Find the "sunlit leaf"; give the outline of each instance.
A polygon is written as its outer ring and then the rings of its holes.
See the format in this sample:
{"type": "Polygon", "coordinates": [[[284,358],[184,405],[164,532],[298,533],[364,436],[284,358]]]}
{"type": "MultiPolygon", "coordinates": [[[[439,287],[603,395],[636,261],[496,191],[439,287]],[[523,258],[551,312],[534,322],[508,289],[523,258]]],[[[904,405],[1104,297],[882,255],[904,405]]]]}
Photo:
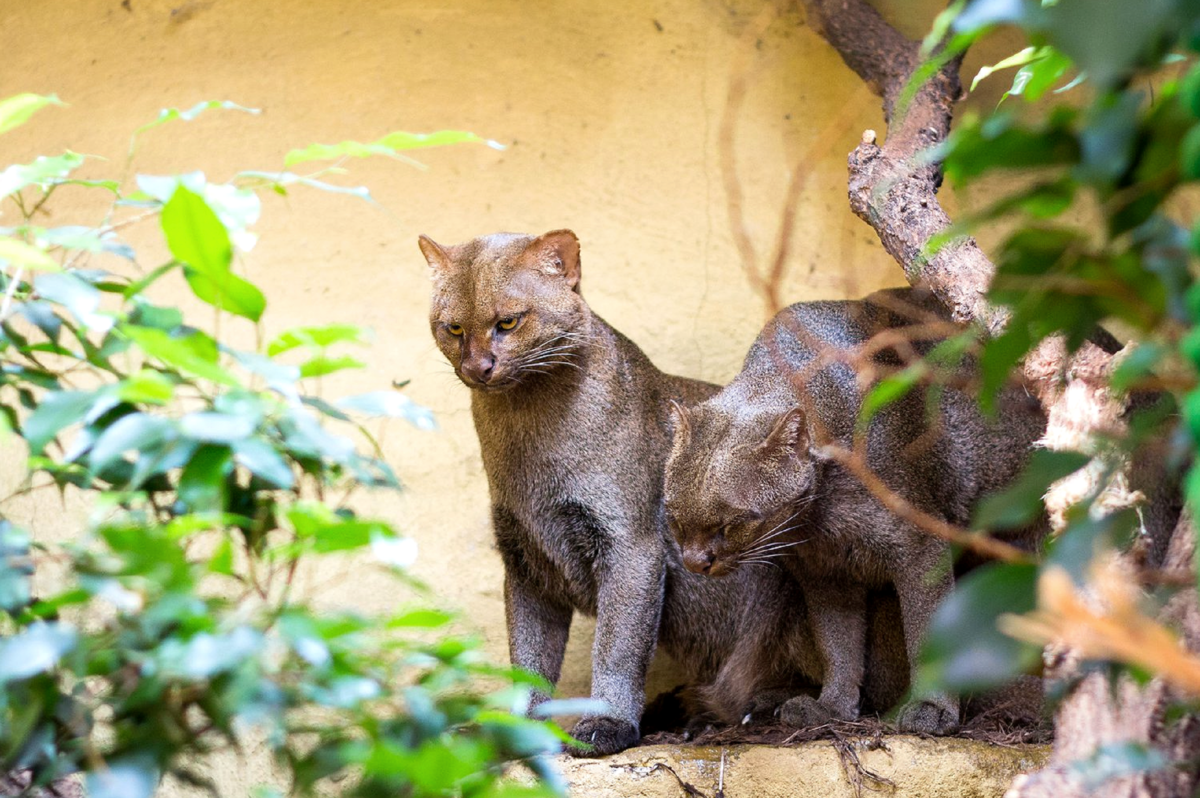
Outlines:
{"type": "Polygon", "coordinates": [[[42,249],[13,238],[0,237],[0,260],[15,267],[37,271],[60,271],[60,265],[42,249]]]}
{"type": "Polygon", "coordinates": [[[285,166],[290,167],[300,163],[316,160],[331,160],[348,157],[362,158],[377,155],[397,157],[402,151],[463,143],[483,143],[496,149],[503,149],[503,145],[491,140],[484,139],[472,133],[460,131],[443,130],[425,134],[397,131],[369,143],[346,141],[334,145],[314,144],[307,147],[290,151],[285,157],[285,166]]]}
{"type": "Polygon", "coordinates": [[[41,95],[30,93],[21,93],[0,100],[0,134],[5,133],[25,123],[38,111],[50,105],[66,105],[55,95],[41,95]]]}

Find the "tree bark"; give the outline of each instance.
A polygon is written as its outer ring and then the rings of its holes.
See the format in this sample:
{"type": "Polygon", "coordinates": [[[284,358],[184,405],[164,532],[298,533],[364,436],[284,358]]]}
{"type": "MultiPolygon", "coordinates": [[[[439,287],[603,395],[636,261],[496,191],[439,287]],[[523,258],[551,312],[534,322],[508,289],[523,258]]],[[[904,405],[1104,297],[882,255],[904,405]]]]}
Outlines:
{"type": "MultiPolygon", "coordinates": [[[[888,130],[882,146],[870,130],[849,157],[849,199],[852,210],[875,230],[886,251],[902,266],[909,282],[932,290],[948,307],[957,321],[978,323],[990,336],[1002,331],[1008,315],[985,300],[995,267],[971,237],[943,246],[932,258],[925,257],[924,244],[951,225],[937,198],[942,170],[924,154],[948,136],[954,107],[962,92],[958,72],[961,60],[955,58],[917,90],[906,108],[898,108],[904,87],[921,61],[919,44],[904,37],[863,0],[804,0],[809,24],[837,50],[845,62],[881,97],[888,130]]],[[[1091,755],[1098,746],[1121,740],[1155,745],[1173,762],[1182,762],[1200,755],[1200,736],[1194,716],[1176,724],[1164,724],[1164,714],[1173,696],[1158,679],[1143,687],[1128,681],[1113,692],[1102,675],[1083,678],[1057,713],[1055,753],[1047,770],[1021,777],[1008,794],[1014,798],[1086,795],[1190,795],[1196,780],[1191,772],[1175,771],[1114,779],[1099,787],[1082,782],[1068,764],[1091,755]]],[[[1061,340],[1050,338],[1024,359],[1023,376],[1048,412],[1048,426],[1043,446],[1089,452],[1096,434],[1121,434],[1127,403],[1108,389],[1115,356],[1089,342],[1069,358],[1061,340]]],[[[1063,528],[1065,510],[1098,487],[1103,469],[1096,463],[1052,487],[1045,500],[1055,529],[1063,528]]],[[[1149,531],[1160,538],[1150,548],[1169,552],[1167,565],[1186,570],[1191,568],[1192,522],[1186,518],[1149,531]]],[[[1185,644],[1194,651],[1200,644],[1200,617],[1194,590],[1178,596],[1169,610],[1185,625],[1185,644]]],[[[1143,498],[1122,476],[1105,487],[1101,502],[1109,509],[1131,506],[1143,498]]],[[[1079,664],[1070,652],[1047,652],[1047,678],[1076,679],[1079,664]]]]}

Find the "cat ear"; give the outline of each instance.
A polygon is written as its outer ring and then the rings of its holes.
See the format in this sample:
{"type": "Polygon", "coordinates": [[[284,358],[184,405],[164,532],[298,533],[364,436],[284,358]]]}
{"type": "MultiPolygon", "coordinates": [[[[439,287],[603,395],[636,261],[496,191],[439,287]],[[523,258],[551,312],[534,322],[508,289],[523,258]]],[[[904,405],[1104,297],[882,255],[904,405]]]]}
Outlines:
{"type": "Polygon", "coordinates": [[[577,237],[571,230],[563,229],[549,232],[539,237],[525,249],[525,257],[532,266],[545,274],[563,277],[572,289],[577,288],[580,278],[580,245],[577,237]]]}
{"type": "Polygon", "coordinates": [[[797,406],[786,411],[779,417],[773,429],[761,445],[764,452],[774,455],[789,456],[799,451],[803,447],[807,447],[808,432],[803,410],[797,406]]]}
{"type": "Polygon", "coordinates": [[[449,256],[443,247],[424,235],[420,235],[418,240],[419,246],[427,261],[432,271],[430,275],[435,276],[449,267],[451,261],[449,256]]]}
{"type": "Polygon", "coordinates": [[[672,398],[669,403],[670,428],[676,440],[682,440],[690,436],[690,424],[685,406],[672,398]]]}

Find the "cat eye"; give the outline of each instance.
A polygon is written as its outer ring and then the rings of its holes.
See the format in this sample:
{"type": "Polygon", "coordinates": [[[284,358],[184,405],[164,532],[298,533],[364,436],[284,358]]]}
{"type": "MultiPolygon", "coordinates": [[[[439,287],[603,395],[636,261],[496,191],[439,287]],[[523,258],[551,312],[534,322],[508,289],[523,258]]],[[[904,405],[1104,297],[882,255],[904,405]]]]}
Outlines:
{"type": "Polygon", "coordinates": [[[513,316],[515,317],[508,317],[500,320],[497,324],[498,329],[505,331],[513,330],[517,325],[519,321],[519,317],[513,316]]]}
{"type": "Polygon", "coordinates": [[[455,336],[463,336],[464,330],[462,326],[458,324],[450,324],[446,327],[450,333],[455,336]]]}

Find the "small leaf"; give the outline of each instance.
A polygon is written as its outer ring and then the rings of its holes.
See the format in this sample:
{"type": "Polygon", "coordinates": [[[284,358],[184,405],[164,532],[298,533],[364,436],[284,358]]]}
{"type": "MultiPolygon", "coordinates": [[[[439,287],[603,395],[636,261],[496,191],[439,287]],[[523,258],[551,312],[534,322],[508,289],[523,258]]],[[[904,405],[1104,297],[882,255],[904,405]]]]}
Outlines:
{"type": "Polygon", "coordinates": [[[883,409],[907,395],[917,386],[928,372],[927,366],[923,363],[916,363],[879,381],[864,398],[857,423],[859,429],[865,429],[873,418],[883,409]]]}
{"type": "Polygon", "coordinates": [[[48,394],[24,423],[23,433],[32,455],[41,454],[47,445],[64,428],[84,421],[88,413],[96,402],[97,393],[84,391],[61,391],[48,394]]]}
{"type": "Polygon", "coordinates": [[[174,424],[167,418],[141,413],[132,413],[119,419],[104,430],[94,444],[88,458],[88,462],[91,472],[98,474],[104,471],[127,451],[134,450],[141,452],[157,448],[164,442],[173,439],[176,435],[174,424]]]}
{"type": "Polygon", "coordinates": [[[61,269],[58,263],[43,250],[19,240],[6,237],[0,237],[0,260],[15,267],[36,271],[42,271],[53,272],[61,269]]]}
{"type": "Polygon", "coordinates": [[[1073,473],[1088,464],[1091,459],[1088,455],[1076,452],[1038,449],[1034,451],[1021,475],[1006,490],[983,497],[976,509],[972,527],[980,529],[1008,529],[1019,528],[1035,522],[1044,512],[1043,497],[1051,484],[1073,473]]]}
{"type": "Polygon", "coordinates": [[[130,145],[130,154],[135,150],[137,138],[144,132],[175,120],[192,121],[205,111],[215,109],[235,110],[254,115],[261,114],[261,109],[247,107],[228,101],[214,101],[202,102],[185,110],[180,110],[176,108],[163,108],[156,119],[137,128],[131,138],[130,145]]]}
{"type": "Polygon", "coordinates": [[[302,378],[318,377],[348,369],[364,368],[366,364],[355,358],[348,356],[329,357],[319,354],[300,365],[300,374],[302,378]]]}
{"type": "Polygon", "coordinates": [[[37,623],[13,635],[0,640],[0,684],[26,679],[49,670],[56,666],[61,657],[75,647],[78,634],[68,625],[56,623],[37,623]]]}
{"type": "Polygon", "coordinates": [[[291,489],[294,484],[294,475],[291,469],[275,447],[262,438],[247,437],[232,444],[235,458],[238,463],[260,478],[281,489],[291,489]]]}
{"type": "Polygon", "coordinates": [[[7,196],[31,185],[47,186],[61,181],[84,162],[85,156],[69,151],[60,156],[40,156],[29,164],[14,164],[0,171],[0,197],[7,196]]]}
{"type": "Polygon", "coordinates": [[[366,143],[347,141],[332,145],[314,144],[305,148],[292,150],[285,157],[285,166],[290,167],[300,163],[316,160],[330,160],[348,157],[362,158],[377,155],[397,157],[401,151],[463,143],[484,143],[495,149],[505,149],[497,142],[484,139],[472,133],[460,131],[443,130],[425,134],[402,132],[394,132],[374,142],[366,143]]]}
{"type": "Polygon", "coordinates": [[[305,346],[314,349],[322,349],[337,343],[352,343],[361,344],[366,343],[365,330],[359,326],[347,324],[334,324],[323,326],[298,327],[288,330],[282,333],[268,344],[267,355],[273,357],[301,346],[305,346]]]}
{"type": "Polygon", "coordinates": [[[376,391],[342,398],[336,401],[336,405],[342,409],[371,416],[395,417],[403,418],[419,429],[432,430],[437,427],[432,411],[414,402],[403,394],[396,391],[376,391]]]}
{"type": "Polygon", "coordinates": [[[178,490],[179,498],[196,513],[220,513],[226,509],[227,501],[226,478],[232,467],[232,454],[226,446],[203,446],[198,449],[184,468],[179,481],[178,490]]]}
{"type": "Polygon", "coordinates": [[[38,111],[50,105],[66,105],[55,95],[39,95],[31,93],[22,93],[0,100],[0,134],[5,133],[25,123],[38,111]]]}
{"type": "Polygon", "coordinates": [[[233,444],[248,437],[254,432],[256,424],[254,419],[243,416],[209,411],[202,411],[184,415],[179,422],[180,432],[185,436],[194,440],[212,443],[233,444]]]}
{"type": "Polygon", "coordinates": [[[217,364],[217,348],[215,342],[208,336],[198,331],[193,331],[183,336],[172,336],[162,330],[146,327],[127,325],[121,327],[121,332],[130,338],[149,355],[183,371],[229,386],[238,386],[238,381],[217,364]]]}

